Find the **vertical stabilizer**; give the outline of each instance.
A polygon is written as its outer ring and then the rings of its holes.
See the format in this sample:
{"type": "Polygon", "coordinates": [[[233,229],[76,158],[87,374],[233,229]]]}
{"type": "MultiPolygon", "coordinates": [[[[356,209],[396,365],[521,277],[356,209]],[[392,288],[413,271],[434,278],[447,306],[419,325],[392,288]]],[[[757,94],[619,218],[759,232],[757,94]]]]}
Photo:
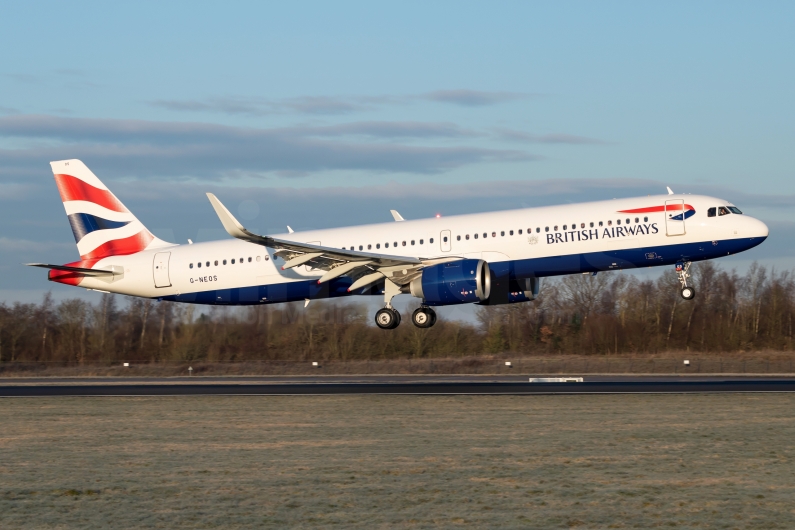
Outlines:
{"type": "Polygon", "coordinates": [[[53,172],[75,239],[81,259],[85,261],[95,261],[108,256],[132,254],[150,248],[156,248],[171,245],[154,236],[82,162],[77,159],[51,162],[53,172]]]}

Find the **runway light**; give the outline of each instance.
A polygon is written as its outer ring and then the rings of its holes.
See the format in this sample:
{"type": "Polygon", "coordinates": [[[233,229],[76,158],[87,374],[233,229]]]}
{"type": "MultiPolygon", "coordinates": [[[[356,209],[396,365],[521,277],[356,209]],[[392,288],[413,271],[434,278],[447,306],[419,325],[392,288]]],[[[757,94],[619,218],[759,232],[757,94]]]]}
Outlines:
{"type": "Polygon", "coordinates": [[[315,367],[319,367],[319,362],[314,361],[316,362],[312,362],[312,366],[315,367]]]}
{"type": "Polygon", "coordinates": [[[506,367],[512,367],[512,363],[510,361],[506,361],[505,364],[506,367]]]}
{"type": "Polygon", "coordinates": [[[690,365],[690,361],[688,360],[684,360],[683,364],[686,366],[689,366],[690,365]]]}

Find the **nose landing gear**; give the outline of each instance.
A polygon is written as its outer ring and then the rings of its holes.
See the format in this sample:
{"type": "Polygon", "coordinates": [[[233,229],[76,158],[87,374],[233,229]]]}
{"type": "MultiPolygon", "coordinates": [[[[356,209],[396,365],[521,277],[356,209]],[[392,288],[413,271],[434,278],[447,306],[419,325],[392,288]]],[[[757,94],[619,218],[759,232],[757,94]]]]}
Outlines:
{"type": "Polygon", "coordinates": [[[681,262],[676,264],[676,270],[680,283],[682,287],[681,292],[681,296],[686,300],[692,300],[695,296],[696,292],[694,287],[687,285],[687,280],[690,276],[689,272],[688,272],[692,262],[681,262]]]}
{"type": "Polygon", "coordinates": [[[430,328],[435,324],[437,319],[435,311],[429,307],[425,306],[422,306],[415,310],[412,315],[412,321],[414,325],[420,328],[430,328]]]}

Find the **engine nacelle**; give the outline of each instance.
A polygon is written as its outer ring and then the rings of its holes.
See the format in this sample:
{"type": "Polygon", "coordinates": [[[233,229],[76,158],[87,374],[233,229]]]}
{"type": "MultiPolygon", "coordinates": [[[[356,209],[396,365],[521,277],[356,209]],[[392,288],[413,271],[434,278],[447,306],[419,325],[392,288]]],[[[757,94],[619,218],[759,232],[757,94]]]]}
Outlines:
{"type": "Polygon", "coordinates": [[[481,302],[488,299],[491,288],[491,276],[488,263],[482,260],[472,259],[465,259],[431,266],[422,270],[422,275],[411,282],[408,290],[414,296],[422,299],[425,304],[431,306],[449,305],[481,302]]]}
{"type": "Polygon", "coordinates": [[[535,278],[513,279],[509,280],[504,278],[493,278],[490,295],[487,300],[479,302],[480,305],[497,305],[510,304],[531,301],[537,297],[540,286],[540,278],[535,278]]]}

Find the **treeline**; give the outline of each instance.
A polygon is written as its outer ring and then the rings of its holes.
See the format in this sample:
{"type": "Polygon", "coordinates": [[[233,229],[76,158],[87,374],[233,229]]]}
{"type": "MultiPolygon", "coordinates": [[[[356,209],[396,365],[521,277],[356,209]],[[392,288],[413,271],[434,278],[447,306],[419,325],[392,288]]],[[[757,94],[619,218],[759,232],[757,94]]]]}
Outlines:
{"type": "Polygon", "coordinates": [[[543,281],[539,298],[531,303],[477,308],[478,325],[442,318],[430,329],[418,329],[411,324],[407,313],[398,329],[386,332],[375,327],[364,303],[317,301],[304,308],[302,303],[238,308],[195,306],[103,295],[95,305],[77,298],[56,303],[47,295],[40,304],[0,302],[0,362],[54,362],[87,363],[185,361],[322,360],[378,359],[416,357],[445,357],[504,352],[541,355],[554,354],[613,354],[662,353],[666,351],[732,352],[758,350],[791,350],[795,301],[795,282],[790,272],[774,272],[755,264],[744,274],[723,270],[710,261],[692,267],[697,296],[692,302],[681,299],[676,274],[670,269],[653,281],[618,272],[571,276],[543,281]]]}

